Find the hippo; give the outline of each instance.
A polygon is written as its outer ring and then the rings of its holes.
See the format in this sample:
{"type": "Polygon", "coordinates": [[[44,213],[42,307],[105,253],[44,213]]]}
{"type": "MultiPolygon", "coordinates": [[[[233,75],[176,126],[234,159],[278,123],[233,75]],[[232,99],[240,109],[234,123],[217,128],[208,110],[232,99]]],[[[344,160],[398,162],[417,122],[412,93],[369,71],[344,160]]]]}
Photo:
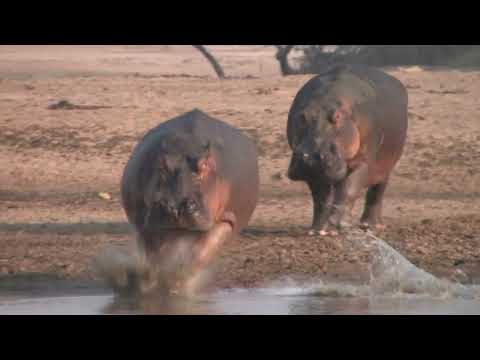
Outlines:
{"type": "Polygon", "coordinates": [[[382,202],[391,172],[402,155],[408,129],[408,93],[403,84],[397,79],[378,69],[359,65],[338,65],[330,68],[309,80],[299,91],[293,101],[288,115],[287,130],[288,143],[292,151],[288,172],[289,179],[293,181],[303,181],[308,185],[313,201],[313,219],[311,232],[323,235],[337,234],[340,229],[351,226],[344,218],[345,213],[350,213],[356,200],[360,197],[362,191],[367,190],[364,208],[359,226],[374,230],[384,229],[382,218],[382,202]]]}
{"type": "Polygon", "coordinates": [[[162,123],[148,132],[135,147],[125,167],[121,183],[122,204],[128,220],[137,232],[137,244],[147,263],[153,264],[163,254],[168,257],[167,252],[168,247],[180,238],[187,238],[192,246],[191,266],[193,274],[207,265],[222,243],[234,237],[248,224],[258,201],[259,179],[257,151],[254,142],[240,130],[220,120],[211,117],[198,109],[193,110],[162,123]]]}

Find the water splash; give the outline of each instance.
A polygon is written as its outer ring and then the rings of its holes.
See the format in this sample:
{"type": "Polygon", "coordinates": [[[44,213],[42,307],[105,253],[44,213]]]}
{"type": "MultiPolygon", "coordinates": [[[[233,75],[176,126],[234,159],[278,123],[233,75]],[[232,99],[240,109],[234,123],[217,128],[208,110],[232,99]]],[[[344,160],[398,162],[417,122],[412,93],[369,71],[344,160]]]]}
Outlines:
{"type": "Polygon", "coordinates": [[[480,287],[473,285],[467,286],[462,284],[438,278],[431,274],[417,267],[408,260],[384,241],[370,233],[363,235],[371,239],[370,244],[363,245],[373,248],[372,255],[372,260],[370,266],[370,281],[369,283],[371,296],[406,296],[410,295],[431,297],[436,298],[458,298],[473,299],[480,298],[480,287]]]}
{"type": "Polygon", "coordinates": [[[284,296],[312,296],[325,297],[348,298],[361,297],[368,296],[369,292],[369,287],[365,285],[359,285],[336,283],[328,283],[321,280],[318,280],[313,282],[287,286],[279,284],[271,287],[259,289],[259,291],[269,295],[284,296]]]}
{"type": "MultiPolygon", "coordinates": [[[[405,299],[412,298],[441,299],[439,300],[453,299],[480,300],[480,286],[462,284],[438,278],[431,274],[417,267],[384,241],[371,233],[358,230],[352,231],[347,235],[345,240],[351,244],[353,251],[369,252],[370,261],[368,265],[369,275],[369,281],[364,284],[351,284],[325,281],[317,279],[301,283],[286,279],[272,283],[267,287],[251,290],[265,295],[282,296],[311,296],[333,298],[367,298],[373,299],[392,298],[405,299]]],[[[113,248],[108,249],[96,259],[96,269],[117,293],[124,294],[149,293],[153,288],[156,292],[167,291],[169,281],[173,278],[179,278],[179,274],[187,273],[183,265],[191,260],[191,243],[187,239],[176,241],[174,246],[169,249],[169,255],[154,265],[147,266],[138,252],[121,250],[113,248]]],[[[207,271],[198,278],[198,288],[209,280],[211,274],[207,271]]]]}
{"type": "Polygon", "coordinates": [[[321,280],[316,280],[300,284],[290,280],[284,280],[273,283],[270,287],[259,290],[266,293],[281,296],[315,296],[340,298],[367,297],[372,300],[390,298],[407,299],[411,298],[446,299],[453,299],[480,300],[480,286],[472,285],[467,286],[462,284],[438,278],[431,274],[417,267],[384,241],[369,232],[359,231],[351,231],[347,236],[346,241],[350,242],[354,250],[363,251],[367,250],[370,255],[369,272],[369,283],[359,285],[330,282],[325,282],[321,280]]]}
{"type": "Polygon", "coordinates": [[[94,259],[93,266],[94,271],[118,294],[128,296],[152,293],[163,294],[181,292],[185,295],[192,295],[208,281],[211,275],[209,269],[198,270],[193,278],[191,266],[193,255],[192,239],[186,236],[175,239],[160,251],[157,258],[147,263],[144,254],[136,247],[131,247],[127,249],[112,246],[105,249],[94,259]],[[189,288],[177,287],[189,278],[189,288]]]}
{"type": "Polygon", "coordinates": [[[109,285],[115,292],[122,293],[134,293],[138,291],[139,287],[139,280],[143,277],[147,277],[147,270],[142,265],[143,262],[139,253],[135,251],[113,246],[104,249],[100,254],[93,259],[92,267],[95,273],[109,285]]]}

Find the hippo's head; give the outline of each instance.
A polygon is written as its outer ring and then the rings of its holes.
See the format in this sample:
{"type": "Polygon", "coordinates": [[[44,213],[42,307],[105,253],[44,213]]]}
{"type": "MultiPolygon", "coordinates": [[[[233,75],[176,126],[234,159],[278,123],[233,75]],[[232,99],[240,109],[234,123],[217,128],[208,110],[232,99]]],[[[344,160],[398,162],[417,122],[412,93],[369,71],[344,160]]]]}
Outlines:
{"type": "Polygon", "coordinates": [[[293,152],[287,176],[292,180],[306,180],[313,177],[318,178],[330,183],[342,180],[347,174],[348,169],[347,162],[357,154],[360,146],[360,135],[349,107],[340,101],[334,101],[334,105],[318,104],[312,103],[299,113],[295,115],[295,133],[292,143],[293,152]]]}
{"type": "Polygon", "coordinates": [[[216,202],[218,198],[216,162],[213,149],[210,143],[200,143],[194,140],[175,136],[165,139],[160,145],[160,149],[156,150],[151,162],[147,166],[144,179],[144,201],[147,210],[144,221],[145,227],[153,227],[157,229],[182,229],[196,231],[208,231],[214,224],[216,211],[218,206],[216,202]]]}

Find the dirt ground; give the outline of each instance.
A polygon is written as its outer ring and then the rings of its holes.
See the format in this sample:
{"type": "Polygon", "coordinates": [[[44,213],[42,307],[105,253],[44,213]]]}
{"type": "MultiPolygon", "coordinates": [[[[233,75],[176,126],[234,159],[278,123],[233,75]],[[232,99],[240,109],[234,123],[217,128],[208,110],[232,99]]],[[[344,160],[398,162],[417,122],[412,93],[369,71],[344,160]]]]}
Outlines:
{"type": "MultiPolygon", "coordinates": [[[[133,240],[119,201],[119,181],[124,166],[134,145],[148,129],[181,113],[197,108],[245,130],[256,142],[260,151],[261,197],[249,227],[242,236],[224,247],[216,264],[215,285],[222,287],[260,285],[286,276],[349,279],[365,279],[367,255],[353,248],[345,237],[313,237],[305,235],[312,216],[311,200],[305,184],[290,182],[285,176],[290,154],[285,135],[287,112],[297,91],[311,76],[280,77],[273,49],[260,46],[209,46],[232,79],[217,81],[210,66],[195,49],[188,46],[0,46],[0,274],[9,277],[32,273],[56,276],[69,279],[95,279],[90,262],[105,247],[113,245],[126,246],[133,240]],[[87,108],[51,110],[49,106],[61,100],[87,108]]],[[[404,68],[387,70],[408,86],[410,100],[408,141],[403,156],[393,174],[386,196],[384,212],[387,229],[379,235],[416,265],[438,276],[470,283],[480,280],[480,148],[480,71],[404,68]]],[[[354,214],[359,217],[363,201],[358,201],[354,214]]]]}

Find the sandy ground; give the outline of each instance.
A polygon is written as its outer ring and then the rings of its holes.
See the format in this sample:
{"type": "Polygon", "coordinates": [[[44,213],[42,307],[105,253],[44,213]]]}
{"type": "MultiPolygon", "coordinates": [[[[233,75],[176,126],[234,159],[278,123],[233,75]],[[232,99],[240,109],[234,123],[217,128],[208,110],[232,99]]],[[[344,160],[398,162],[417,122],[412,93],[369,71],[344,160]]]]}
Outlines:
{"type": "MultiPolygon", "coordinates": [[[[310,237],[305,235],[312,213],[310,196],[304,184],[289,182],[285,176],[290,154],[285,135],[287,112],[297,91],[311,76],[280,77],[273,49],[260,46],[210,46],[232,80],[217,81],[210,66],[195,49],[185,46],[0,46],[0,273],[7,277],[31,273],[53,275],[69,279],[91,279],[96,277],[90,266],[93,257],[110,245],[128,246],[132,236],[119,201],[119,181],[124,166],[134,145],[148,129],[176,115],[197,108],[243,129],[256,140],[260,154],[261,198],[249,227],[242,236],[226,245],[216,263],[215,284],[222,287],[258,285],[287,276],[350,279],[365,279],[367,256],[351,247],[344,237],[310,237]],[[50,110],[47,106],[65,99],[76,105],[100,106],[89,110],[50,110]],[[99,197],[102,192],[111,194],[110,200],[99,197]]],[[[388,228],[380,236],[415,264],[439,276],[471,283],[480,279],[480,171],[480,121],[480,71],[394,69],[389,71],[408,87],[410,99],[410,128],[405,152],[393,174],[386,196],[384,214],[388,228]]],[[[359,201],[353,213],[358,217],[364,202],[359,201]]]]}

